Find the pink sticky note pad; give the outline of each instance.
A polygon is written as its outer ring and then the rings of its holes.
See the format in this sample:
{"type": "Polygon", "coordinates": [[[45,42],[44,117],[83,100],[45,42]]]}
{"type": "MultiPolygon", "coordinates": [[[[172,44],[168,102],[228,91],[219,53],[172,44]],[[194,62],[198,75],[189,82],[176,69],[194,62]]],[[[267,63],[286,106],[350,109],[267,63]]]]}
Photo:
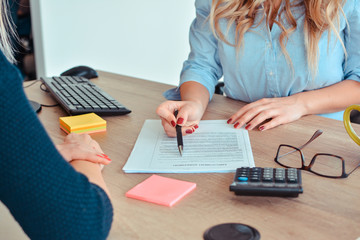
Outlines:
{"type": "Polygon", "coordinates": [[[125,194],[127,198],[128,197],[150,202],[171,207],[172,206],[186,195],[196,188],[196,183],[188,182],[174,179],[160,176],[156,175],[151,176],[131,189],[125,194]]]}

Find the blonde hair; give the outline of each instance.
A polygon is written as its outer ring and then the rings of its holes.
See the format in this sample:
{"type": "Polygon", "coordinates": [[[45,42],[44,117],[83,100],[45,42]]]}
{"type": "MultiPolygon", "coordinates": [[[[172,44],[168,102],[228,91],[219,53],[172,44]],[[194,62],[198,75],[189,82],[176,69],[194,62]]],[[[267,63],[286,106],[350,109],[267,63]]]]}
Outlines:
{"type": "Polygon", "coordinates": [[[331,32],[332,30],[340,42],[344,50],[346,56],[346,50],[344,44],[339,35],[340,21],[340,12],[344,15],[342,8],[345,0],[300,0],[290,3],[290,0],[285,0],[285,7],[277,14],[274,9],[274,4],[272,0],[213,0],[209,18],[212,29],[216,37],[239,50],[243,43],[243,38],[245,33],[259,25],[254,25],[255,17],[259,14],[263,15],[258,24],[260,24],[265,17],[266,12],[266,22],[268,25],[272,21],[278,25],[282,31],[279,38],[280,46],[287,61],[292,67],[292,63],[286,48],[286,44],[290,35],[297,29],[297,24],[292,12],[295,7],[304,6],[305,10],[304,14],[305,19],[304,26],[304,43],[306,48],[307,58],[307,63],[314,77],[316,75],[318,66],[318,44],[322,34],[329,29],[328,40],[329,45],[331,32]],[[219,22],[222,18],[228,20],[227,32],[233,24],[235,24],[235,43],[233,44],[226,40],[226,34],[222,33],[219,22]],[[287,29],[284,25],[285,21],[289,26],[287,29]],[[284,12],[285,19],[280,18],[284,12]],[[275,20],[276,16],[278,16],[278,20],[275,20]],[[260,6],[264,6],[263,10],[260,6]]]}
{"type": "Polygon", "coordinates": [[[7,2],[7,0],[0,0],[0,49],[11,63],[15,63],[16,61],[14,57],[14,50],[12,42],[12,40],[17,40],[17,36],[14,29],[13,23],[10,17],[9,16],[9,10],[7,2]]]}

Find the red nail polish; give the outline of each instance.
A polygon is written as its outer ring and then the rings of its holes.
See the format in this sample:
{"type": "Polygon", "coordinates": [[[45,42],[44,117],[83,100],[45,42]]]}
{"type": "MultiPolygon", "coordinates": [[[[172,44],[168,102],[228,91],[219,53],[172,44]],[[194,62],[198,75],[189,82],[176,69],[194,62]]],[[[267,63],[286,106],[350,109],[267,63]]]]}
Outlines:
{"type": "Polygon", "coordinates": [[[177,121],[177,124],[182,124],[184,120],[183,118],[179,118],[177,121]]]}
{"type": "Polygon", "coordinates": [[[110,161],[112,160],[105,154],[98,154],[96,155],[102,158],[104,158],[110,161]]]}
{"type": "Polygon", "coordinates": [[[171,124],[174,128],[176,125],[177,124],[173,121],[171,121],[171,124]]]}
{"type": "Polygon", "coordinates": [[[249,125],[246,125],[245,129],[248,130],[250,128],[251,124],[247,124],[249,125]]]}
{"type": "Polygon", "coordinates": [[[229,124],[232,120],[232,118],[231,118],[227,120],[227,124],[229,124]]]}
{"type": "Polygon", "coordinates": [[[235,122],[234,128],[237,128],[239,125],[238,121],[236,124],[235,122]]]}
{"type": "Polygon", "coordinates": [[[198,127],[198,125],[195,125],[194,128],[197,129],[198,127]]]}
{"type": "Polygon", "coordinates": [[[264,126],[260,126],[259,129],[261,131],[265,130],[264,129],[264,126]]]}
{"type": "Polygon", "coordinates": [[[187,129],[186,132],[188,134],[190,134],[194,132],[190,129],[187,129]]]}

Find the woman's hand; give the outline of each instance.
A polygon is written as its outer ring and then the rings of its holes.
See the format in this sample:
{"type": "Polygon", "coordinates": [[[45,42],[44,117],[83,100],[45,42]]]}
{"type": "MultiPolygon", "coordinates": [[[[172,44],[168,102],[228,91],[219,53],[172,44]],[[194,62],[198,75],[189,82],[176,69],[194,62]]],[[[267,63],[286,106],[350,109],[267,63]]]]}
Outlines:
{"type": "Polygon", "coordinates": [[[203,105],[195,101],[166,101],[159,105],[156,112],[161,118],[163,127],[166,133],[170,137],[176,137],[176,130],[175,128],[176,124],[182,126],[183,135],[191,134],[198,128],[198,124],[204,112],[203,105]],[[177,118],[175,118],[174,113],[175,110],[178,110],[177,118]]]}
{"type": "Polygon", "coordinates": [[[228,121],[229,124],[234,124],[234,128],[240,128],[245,125],[245,129],[250,130],[254,129],[255,127],[259,125],[258,129],[261,131],[270,129],[282,124],[288,123],[297,120],[307,113],[304,105],[301,101],[298,94],[287,97],[275,98],[265,98],[246,105],[243,107],[233,115],[232,115],[228,121]],[[263,123],[267,120],[270,120],[265,123],[263,123]]]}
{"type": "Polygon", "coordinates": [[[75,133],[71,133],[65,137],[63,144],[56,145],[56,147],[65,160],[69,162],[73,160],[84,160],[105,165],[109,164],[112,160],[106,155],[104,153],[97,142],[91,138],[88,134],[82,134],[80,135],[75,133]]]}

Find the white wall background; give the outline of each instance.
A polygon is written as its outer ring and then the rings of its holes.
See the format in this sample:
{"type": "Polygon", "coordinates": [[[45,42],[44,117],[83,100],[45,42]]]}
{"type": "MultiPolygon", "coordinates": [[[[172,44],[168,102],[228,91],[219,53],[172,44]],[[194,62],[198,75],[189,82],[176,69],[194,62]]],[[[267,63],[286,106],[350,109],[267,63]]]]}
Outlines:
{"type": "Polygon", "coordinates": [[[183,61],[187,58],[189,51],[188,37],[189,27],[195,16],[194,0],[112,0],[32,0],[31,5],[37,77],[58,75],[69,68],[79,65],[87,65],[95,69],[107,71],[170,84],[177,85],[183,61]]]}

